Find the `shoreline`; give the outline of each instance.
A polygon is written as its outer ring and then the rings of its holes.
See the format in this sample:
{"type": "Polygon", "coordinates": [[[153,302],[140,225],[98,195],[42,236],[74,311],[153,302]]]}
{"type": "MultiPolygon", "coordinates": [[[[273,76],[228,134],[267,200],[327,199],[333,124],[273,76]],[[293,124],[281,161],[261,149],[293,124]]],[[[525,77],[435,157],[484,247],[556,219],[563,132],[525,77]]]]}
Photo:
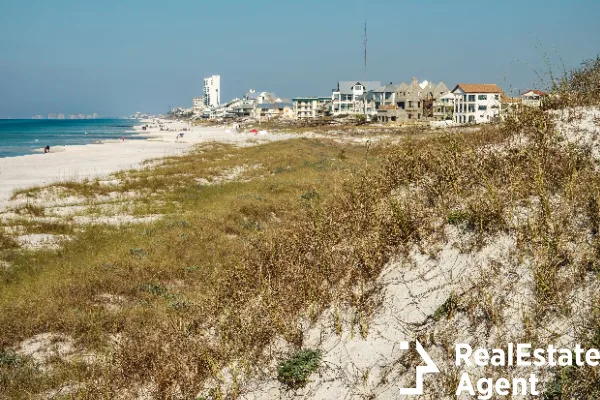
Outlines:
{"type": "Polygon", "coordinates": [[[285,140],[296,135],[272,135],[265,133],[258,135],[245,132],[239,132],[223,127],[196,127],[184,122],[158,119],[140,121],[141,125],[134,126],[134,135],[140,139],[113,140],[90,144],[61,146],[49,153],[38,153],[19,156],[0,158],[0,210],[7,206],[14,191],[64,181],[103,177],[124,170],[139,168],[146,160],[182,155],[198,144],[210,142],[232,143],[242,145],[258,141],[285,140]],[[146,131],[142,130],[142,125],[150,125],[146,131]],[[178,137],[178,133],[184,133],[183,137],[178,137]],[[159,129],[162,124],[163,130],[159,129]]]}

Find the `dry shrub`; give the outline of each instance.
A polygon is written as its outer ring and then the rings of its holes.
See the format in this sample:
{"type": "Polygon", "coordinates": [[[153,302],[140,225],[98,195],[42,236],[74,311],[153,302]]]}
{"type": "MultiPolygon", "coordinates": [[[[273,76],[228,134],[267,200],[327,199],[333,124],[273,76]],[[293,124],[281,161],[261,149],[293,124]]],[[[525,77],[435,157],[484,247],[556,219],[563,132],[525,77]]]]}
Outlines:
{"type": "Polygon", "coordinates": [[[562,109],[570,107],[585,106],[595,106],[600,105],[600,55],[595,58],[583,62],[580,67],[573,70],[558,83],[554,85],[552,93],[544,102],[544,107],[548,109],[562,109]]]}

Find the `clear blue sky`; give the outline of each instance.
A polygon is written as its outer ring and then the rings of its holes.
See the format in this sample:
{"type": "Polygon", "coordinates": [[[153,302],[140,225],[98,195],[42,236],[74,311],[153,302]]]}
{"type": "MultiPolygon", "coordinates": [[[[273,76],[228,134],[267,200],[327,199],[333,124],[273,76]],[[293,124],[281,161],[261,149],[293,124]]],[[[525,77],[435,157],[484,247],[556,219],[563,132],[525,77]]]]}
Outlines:
{"type": "Polygon", "coordinates": [[[99,113],[106,116],[126,115],[136,111],[165,112],[169,105],[191,106],[192,97],[201,94],[203,77],[213,74],[222,75],[222,100],[242,95],[250,88],[262,91],[273,91],[280,96],[329,95],[338,80],[364,80],[362,38],[365,15],[369,26],[369,79],[398,83],[415,77],[436,81],[442,80],[450,87],[459,82],[497,83],[507,91],[537,86],[535,74],[524,61],[543,74],[547,69],[544,58],[546,52],[555,72],[562,72],[561,59],[569,69],[600,53],[600,0],[588,0],[421,1],[375,0],[228,1],[80,0],[3,0],[0,4],[0,118],[29,117],[38,113],[99,113]]]}

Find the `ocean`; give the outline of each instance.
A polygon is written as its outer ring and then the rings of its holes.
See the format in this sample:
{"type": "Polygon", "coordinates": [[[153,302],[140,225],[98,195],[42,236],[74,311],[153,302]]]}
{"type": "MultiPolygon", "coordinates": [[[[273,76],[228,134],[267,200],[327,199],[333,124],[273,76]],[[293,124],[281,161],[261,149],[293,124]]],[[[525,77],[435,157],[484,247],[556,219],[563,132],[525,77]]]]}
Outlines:
{"type": "Polygon", "coordinates": [[[15,119],[5,120],[0,120],[0,158],[17,156],[37,153],[46,146],[56,146],[89,144],[101,140],[126,138],[143,140],[145,138],[134,136],[135,132],[132,126],[139,125],[139,121],[135,120],[111,119],[81,120],[19,120],[15,119]]]}

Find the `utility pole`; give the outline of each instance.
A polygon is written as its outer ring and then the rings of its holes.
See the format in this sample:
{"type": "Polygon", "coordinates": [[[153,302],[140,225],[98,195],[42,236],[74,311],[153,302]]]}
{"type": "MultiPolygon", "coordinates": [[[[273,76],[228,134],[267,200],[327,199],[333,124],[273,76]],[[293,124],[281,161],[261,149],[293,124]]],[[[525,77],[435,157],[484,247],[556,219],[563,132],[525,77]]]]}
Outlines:
{"type": "Polygon", "coordinates": [[[364,65],[365,75],[364,96],[364,111],[365,121],[367,118],[367,89],[366,84],[368,80],[367,71],[367,27],[366,14],[365,12],[364,34],[364,65]]]}

